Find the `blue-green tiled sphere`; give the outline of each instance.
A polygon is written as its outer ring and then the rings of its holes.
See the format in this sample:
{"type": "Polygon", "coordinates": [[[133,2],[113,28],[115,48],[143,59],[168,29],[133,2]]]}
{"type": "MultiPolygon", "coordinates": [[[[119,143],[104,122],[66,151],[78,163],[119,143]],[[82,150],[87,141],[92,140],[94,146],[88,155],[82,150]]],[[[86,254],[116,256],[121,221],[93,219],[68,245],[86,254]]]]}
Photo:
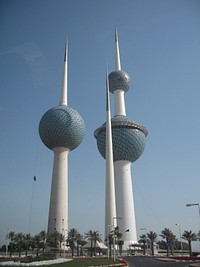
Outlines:
{"type": "Polygon", "coordinates": [[[111,72],[108,77],[109,79],[109,89],[111,93],[114,93],[115,90],[122,90],[126,93],[129,90],[130,86],[130,78],[128,74],[125,71],[121,70],[118,70],[111,72]]]}
{"type": "Polygon", "coordinates": [[[85,125],[84,121],[80,115],[77,111],[67,106],[63,105],[59,105],[47,111],[43,116],[40,121],[39,126],[39,131],[40,137],[44,144],[51,150],[55,147],[65,147],[72,150],[79,146],[83,139],[85,132],[85,125]]]}
{"type": "MultiPolygon", "coordinates": [[[[115,161],[122,160],[126,160],[132,162],[136,161],[140,157],[144,150],[145,146],[145,137],[147,136],[148,132],[144,127],[127,118],[126,116],[118,115],[113,118],[111,122],[112,126],[112,130],[113,152],[113,160],[115,161]]],[[[95,131],[94,135],[97,140],[97,146],[99,151],[101,155],[105,158],[106,154],[106,125],[105,123],[95,131]]]]}

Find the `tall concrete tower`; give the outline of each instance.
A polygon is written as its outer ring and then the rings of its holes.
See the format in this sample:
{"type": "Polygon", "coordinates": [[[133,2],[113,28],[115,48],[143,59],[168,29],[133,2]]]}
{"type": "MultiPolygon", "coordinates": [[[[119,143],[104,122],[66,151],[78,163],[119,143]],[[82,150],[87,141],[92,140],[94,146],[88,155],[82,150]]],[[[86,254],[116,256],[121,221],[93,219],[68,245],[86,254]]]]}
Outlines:
{"type": "Polygon", "coordinates": [[[105,237],[108,241],[108,236],[112,228],[116,226],[116,207],[115,190],[114,171],[113,158],[113,154],[112,133],[111,120],[110,103],[109,88],[108,73],[108,69],[106,72],[106,125],[105,123],[106,129],[106,173],[105,194],[105,227],[105,237]]]}
{"type": "MultiPolygon", "coordinates": [[[[117,223],[121,230],[123,235],[124,245],[126,249],[132,243],[137,243],[136,223],[135,214],[133,192],[132,185],[131,164],[140,157],[144,150],[145,146],[145,139],[149,132],[145,128],[126,116],[125,101],[124,96],[130,87],[130,79],[127,73],[121,69],[120,55],[117,30],[115,32],[115,50],[116,54],[115,65],[115,70],[109,74],[109,89],[112,94],[114,94],[114,116],[111,121],[112,129],[113,154],[115,187],[117,223]]],[[[106,128],[104,124],[93,133],[97,141],[97,146],[100,153],[106,159],[106,128]]]]}
{"type": "Polygon", "coordinates": [[[42,141],[48,148],[54,152],[54,158],[51,191],[49,212],[48,229],[48,233],[53,233],[56,231],[66,236],[66,232],[68,229],[68,156],[69,152],[79,146],[83,139],[85,132],[85,125],[84,121],[78,112],[67,105],[67,84],[68,50],[67,43],[65,49],[63,84],[61,92],[60,104],[48,110],[41,119],[39,125],[39,134],[42,141]]]}

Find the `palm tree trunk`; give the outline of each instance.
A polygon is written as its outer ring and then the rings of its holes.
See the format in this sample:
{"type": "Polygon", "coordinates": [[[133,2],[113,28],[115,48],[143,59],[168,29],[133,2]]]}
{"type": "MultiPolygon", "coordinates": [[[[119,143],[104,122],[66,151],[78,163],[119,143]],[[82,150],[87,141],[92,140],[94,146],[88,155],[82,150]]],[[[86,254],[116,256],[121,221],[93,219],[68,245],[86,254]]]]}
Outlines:
{"type": "Polygon", "coordinates": [[[96,241],[94,244],[94,256],[96,256],[96,241]]]}
{"type": "Polygon", "coordinates": [[[145,255],[145,243],[143,243],[143,255],[145,255]]]}
{"type": "Polygon", "coordinates": [[[62,252],[61,249],[61,245],[62,243],[60,241],[60,247],[59,245],[60,249],[59,248],[60,252],[59,251],[60,257],[62,252]]]}
{"type": "Polygon", "coordinates": [[[153,255],[154,257],[154,242],[151,242],[152,257],[153,255]]]}
{"type": "Polygon", "coordinates": [[[90,254],[91,258],[93,255],[92,251],[93,247],[92,241],[91,240],[90,250],[90,254]]]}
{"type": "Polygon", "coordinates": [[[167,256],[169,256],[169,249],[168,240],[167,243],[167,256]]]}
{"type": "Polygon", "coordinates": [[[188,241],[189,245],[189,252],[190,258],[192,256],[192,252],[191,241],[188,241]]]}
{"type": "Polygon", "coordinates": [[[171,248],[171,254],[173,257],[174,253],[174,245],[172,243],[171,248]]]}

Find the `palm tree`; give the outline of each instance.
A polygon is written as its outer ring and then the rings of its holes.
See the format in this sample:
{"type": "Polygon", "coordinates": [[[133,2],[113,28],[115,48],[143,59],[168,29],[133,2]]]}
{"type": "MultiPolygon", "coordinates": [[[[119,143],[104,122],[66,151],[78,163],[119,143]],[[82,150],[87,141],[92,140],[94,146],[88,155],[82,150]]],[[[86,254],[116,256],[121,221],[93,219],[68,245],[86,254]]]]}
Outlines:
{"type": "Polygon", "coordinates": [[[119,255],[123,254],[122,253],[122,248],[124,244],[124,240],[118,240],[117,243],[119,247],[119,255]]]}
{"type": "Polygon", "coordinates": [[[79,233],[77,235],[77,241],[76,239],[77,245],[77,255],[78,257],[80,253],[80,249],[82,245],[86,243],[86,242],[87,241],[83,240],[83,236],[79,233]]]}
{"type": "Polygon", "coordinates": [[[47,245],[51,248],[52,251],[53,248],[57,248],[58,246],[58,242],[59,244],[58,239],[59,234],[56,230],[54,233],[51,233],[47,234],[47,238],[46,241],[47,245]]]}
{"type": "Polygon", "coordinates": [[[101,242],[101,234],[100,236],[99,231],[93,231],[93,235],[94,249],[94,256],[96,256],[96,248],[97,242],[101,242]]]}
{"type": "Polygon", "coordinates": [[[111,251],[112,252],[111,246],[113,243],[113,237],[112,233],[109,233],[108,235],[108,239],[104,240],[108,242],[109,250],[109,258],[111,258],[111,253],[112,255],[111,251]]]}
{"type": "Polygon", "coordinates": [[[147,241],[147,239],[146,235],[141,235],[140,238],[141,239],[137,242],[142,243],[143,253],[144,256],[145,254],[145,249],[147,241]]]}
{"type": "Polygon", "coordinates": [[[169,256],[169,249],[171,246],[171,253],[173,254],[174,241],[176,240],[176,237],[169,228],[164,228],[166,229],[162,230],[161,235],[160,235],[162,238],[166,240],[167,248],[167,256],[169,256]]]}
{"type": "Polygon", "coordinates": [[[90,246],[91,254],[91,258],[93,255],[93,251],[95,256],[96,254],[96,245],[97,241],[101,241],[101,237],[100,236],[99,231],[95,231],[89,230],[86,234],[85,232],[85,237],[87,240],[91,242],[91,248],[90,246]]]}
{"type": "Polygon", "coordinates": [[[32,235],[30,242],[30,246],[32,251],[32,255],[34,252],[34,250],[36,246],[36,242],[34,237],[32,235]]]}
{"type": "Polygon", "coordinates": [[[63,234],[59,233],[58,234],[58,239],[59,245],[60,255],[61,257],[62,246],[63,241],[64,243],[64,247],[65,245],[65,236],[63,234]]]}
{"type": "Polygon", "coordinates": [[[77,229],[73,228],[71,229],[70,229],[68,233],[67,242],[69,245],[72,252],[72,258],[74,255],[74,249],[77,239],[77,237],[79,233],[77,229]]]}
{"type": "Polygon", "coordinates": [[[21,257],[21,252],[23,251],[24,239],[24,234],[22,233],[17,233],[14,238],[16,247],[19,254],[19,257],[21,257]]]}
{"type": "Polygon", "coordinates": [[[38,257],[39,253],[39,250],[41,246],[41,238],[39,234],[37,234],[34,236],[36,248],[36,254],[38,257]]]}
{"type": "Polygon", "coordinates": [[[40,231],[39,236],[40,236],[41,244],[43,251],[43,255],[45,250],[46,244],[46,242],[47,234],[45,230],[41,230],[43,231],[40,231]]]}
{"type": "Polygon", "coordinates": [[[13,249],[15,234],[15,233],[16,232],[12,231],[8,233],[6,237],[8,239],[10,239],[10,257],[12,257],[13,249]]]}
{"type": "Polygon", "coordinates": [[[29,234],[25,234],[24,236],[24,240],[25,254],[26,258],[27,257],[28,251],[30,247],[31,243],[31,235],[29,234]]]}
{"type": "Polygon", "coordinates": [[[200,242],[200,230],[197,234],[197,240],[198,238],[200,242]]]}
{"type": "Polygon", "coordinates": [[[157,234],[155,232],[149,231],[151,232],[147,233],[147,236],[150,241],[151,250],[153,257],[154,255],[154,242],[155,242],[157,238],[157,234]]]}
{"type": "Polygon", "coordinates": [[[114,235],[118,238],[116,239],[120,239],[123,235],[119,227],[120,226],[116,226],[114,229],[114,235]]]}
{"type": "MultiPolygon", "coordinates": [[[[119,245],[119,241],[122,237],[123,235],[120,228],[118,227],[120,226],[116,226],[114,229],[113,235],[114,233],[113,237],[115,240],[115,244],[119,245]]],[[[122,245],[121,241],[120,244],[121,245],[122,245]]]]}
{"type": "Polygon", "coordinates": [[[91,256],[90,254],[91,258],[93,255],[93,232],[94,231],[90,230],[86,233],[85,234],[85,238],[89,241],[91,242],[90,248],[90,252],[91,256]]]}
{"type": "Polygon", "coordinates": [[[186,229],[182,235],[182,238],[188,241],[189,247],[189,251],[190,257],[192,256],[192,252],[191,241],[193,241],[197,240],[197,237],[195,233],[192,233],[191,229],[190,231],[186,231],[186,229]]]}

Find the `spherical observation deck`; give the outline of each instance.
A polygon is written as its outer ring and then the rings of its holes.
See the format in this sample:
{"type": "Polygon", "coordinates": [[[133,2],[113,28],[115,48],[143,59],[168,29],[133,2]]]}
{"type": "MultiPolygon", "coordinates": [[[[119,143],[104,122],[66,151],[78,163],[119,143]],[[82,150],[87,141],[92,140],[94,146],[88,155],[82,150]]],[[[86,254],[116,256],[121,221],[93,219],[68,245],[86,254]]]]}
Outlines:
{"type": "MultiPolygon", "coordinates": [[[[132,162],[136,161],[140,157],[144,150],[145,146],[145,137],[149,134],[146,128],[129,119],[126,116],[118,115],[111,119],[112,131],[113,153],[113,160],[115,161],[122,160],[126,160],[132,162]]],[[[97,146],[100,153],[105,159],[106,155],[106,124],[104,123],[103,125],[95,130],[94,135],[97,141],[97,146]]]]}
{"type": "Polygon", "coordinates": [[[130,86],[130,78],[128,74],[125,71],[121,70],[116,70],[112,72],[111,72],[108,77],[109,79],[109,89],[111,93],[114,93],[115,90],[122,90],[126,93],[129,90],[130,86]]]}
{"type": "Polygon", "coordinates": [[[65,105],[59,105],[48,110],[43,116],[40,121],[39,126],[39,134],[42,141],[47,147],[51,150],[56,147],[65,147],[72,150],[79,146],[83,139],[85,132],[85,125],[84,121],[80,115],[77,111],[65,105]]]}

